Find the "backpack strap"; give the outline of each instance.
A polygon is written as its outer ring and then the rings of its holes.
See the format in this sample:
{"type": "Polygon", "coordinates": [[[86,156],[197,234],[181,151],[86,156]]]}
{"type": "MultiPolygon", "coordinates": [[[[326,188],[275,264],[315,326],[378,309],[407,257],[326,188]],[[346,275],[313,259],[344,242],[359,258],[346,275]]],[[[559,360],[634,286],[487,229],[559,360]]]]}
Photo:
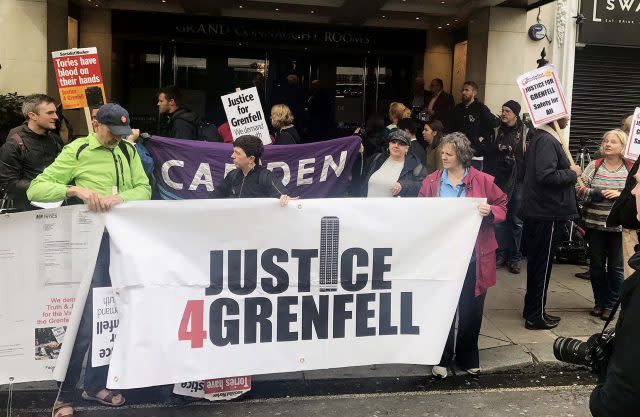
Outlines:
{"type": "Polygon", "coordinates": [[[80,145],[76,153],[76,160],[78,160],[81,152],[89,146],[89,144],[87,143],[80,145]]]}
{"type": "Polygon", "coordinates": [[[626,158],[623,158],[623,161],[628,172],[630,172],[632,169],[634,162],[626,158]]]}
{"type": "Polygon", "coordinates": [[[133,148],[133,156],[135,159],[136,151],[135,146],[126,140],[121,140],[118,144],[118,146],[125,157],[129,166],[131,166],[131,156],[127,148],[129,147],[133,148]]]}
{"type": "Polygon", "coordinates": [[[23,159],[25,154],[26,154],[27,150],[26,146],[23,141],[19,134],[16,132],[9,138],[11,139],[16,143],[20,151],[20,155],[23,159]]]}

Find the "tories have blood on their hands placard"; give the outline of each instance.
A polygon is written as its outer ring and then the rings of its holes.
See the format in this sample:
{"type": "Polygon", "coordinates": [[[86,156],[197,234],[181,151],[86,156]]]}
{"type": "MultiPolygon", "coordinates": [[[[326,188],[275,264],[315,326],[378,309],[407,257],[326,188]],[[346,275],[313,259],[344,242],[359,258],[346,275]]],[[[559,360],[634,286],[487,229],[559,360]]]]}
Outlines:
{"type": "Polygon", "coordinates": [[[52,52],[53,65],[62,103],[64,109],[73,109],[87,107],[98,107],[106,102],[102,76],[96,47],[85,48],[74,49],[52,52]]]}

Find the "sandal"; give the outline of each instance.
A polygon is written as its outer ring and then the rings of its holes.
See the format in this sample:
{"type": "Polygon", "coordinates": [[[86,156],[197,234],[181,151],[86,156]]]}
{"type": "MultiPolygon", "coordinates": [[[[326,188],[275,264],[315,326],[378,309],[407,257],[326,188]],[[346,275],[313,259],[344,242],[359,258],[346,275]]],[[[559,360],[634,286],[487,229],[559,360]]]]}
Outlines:
{"type": "Polygon", "coordinates": [[[59,401],[55,401],[52,411],[52,417],[72,417],[74,413],[72,403],[67,403],[59,401]]]}
{"type": "Polygon", "coordinates": [[[82,394],[82,398],[86,400],[93,401],[97,402],[103,405],[113,407],[118,407],[122,406],[125,402],[124,398],[119,391],[108,390],[106,388],[95,393],[90,393],[85,390],[82,394]],[[117,403],[113,403],[113,399],[119,395],[121,396],[121,400],[117,403]],[[107,395],[101,398],[97,395],[103,391],[107,391],[107,395]]]}

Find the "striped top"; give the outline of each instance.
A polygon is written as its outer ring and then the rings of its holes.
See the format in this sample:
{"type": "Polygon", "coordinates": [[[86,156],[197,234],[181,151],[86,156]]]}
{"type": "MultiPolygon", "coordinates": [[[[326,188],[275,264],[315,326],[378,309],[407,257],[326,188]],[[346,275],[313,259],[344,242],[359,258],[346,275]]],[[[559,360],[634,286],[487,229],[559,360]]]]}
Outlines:
{"type": "Polygon", "coordinates": [[[582,213],[582,217],[585,223],[586,227],[599,230],[613,232],[620,232],[622,227],[606,227],[606,220],[616,199],[606,199],[602,194],[602,190],[623,190],[629,172],[627,166],[624,161],[621,161],[621,165],[612,171],[608,171],[604,161],[598,160],[590,163],[585,169],[581,177],[585,185],[583,187],[576,183],[576,190],[578,199],[584,202],[582,213]],[[596,172],[596,162],[600,164],[596,172]]]}

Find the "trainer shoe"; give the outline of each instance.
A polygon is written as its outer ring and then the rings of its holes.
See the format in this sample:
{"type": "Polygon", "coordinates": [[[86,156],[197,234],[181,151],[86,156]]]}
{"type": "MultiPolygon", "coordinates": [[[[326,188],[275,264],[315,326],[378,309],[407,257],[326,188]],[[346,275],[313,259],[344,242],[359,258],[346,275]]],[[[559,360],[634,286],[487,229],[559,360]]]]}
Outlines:
{"type": "Polygon", "coordinates": [[[448,372],[447,367],[437,365],[432,367],[432,375],[437,378],[442,379],[446,378],[448,376],[448,372]]]}
{"type": "Polygon", "coordinates": [[[469,368],[471,369],[466,369],[465,372],[470,375],[476,376],[479,375],[480,371],[480,368],[469,368]]]}

